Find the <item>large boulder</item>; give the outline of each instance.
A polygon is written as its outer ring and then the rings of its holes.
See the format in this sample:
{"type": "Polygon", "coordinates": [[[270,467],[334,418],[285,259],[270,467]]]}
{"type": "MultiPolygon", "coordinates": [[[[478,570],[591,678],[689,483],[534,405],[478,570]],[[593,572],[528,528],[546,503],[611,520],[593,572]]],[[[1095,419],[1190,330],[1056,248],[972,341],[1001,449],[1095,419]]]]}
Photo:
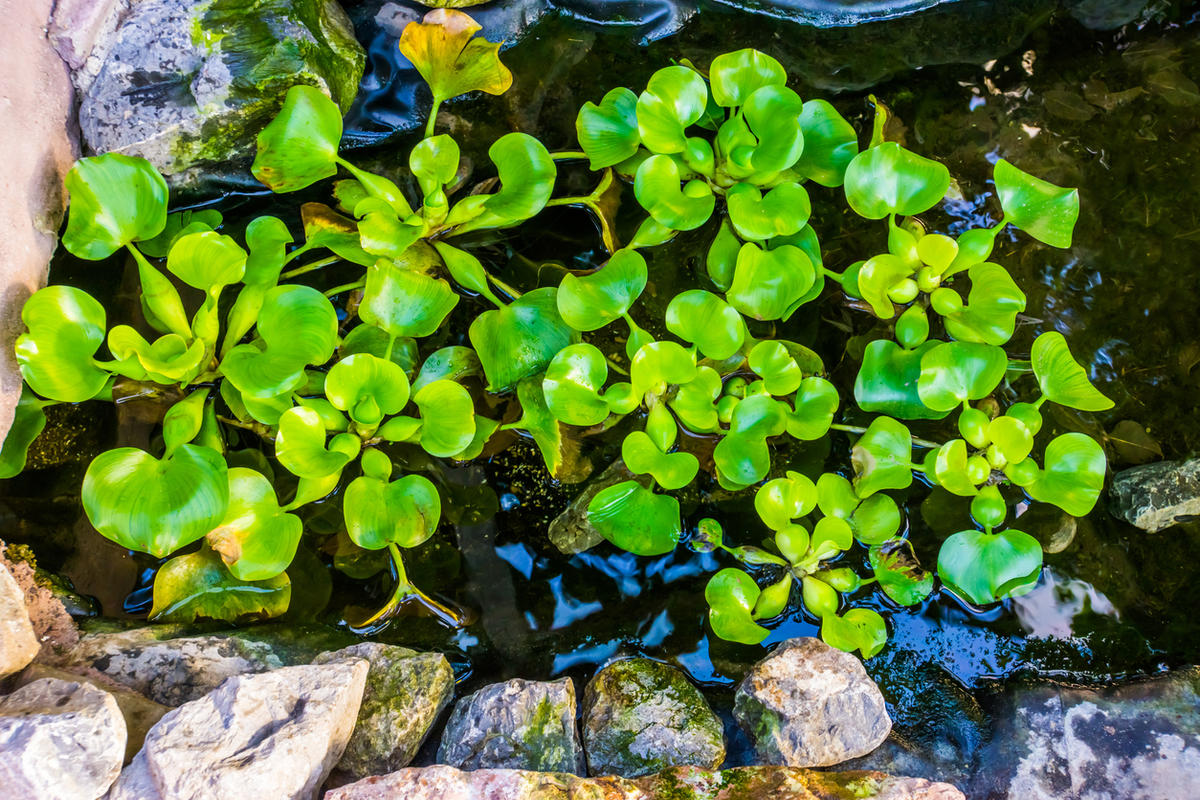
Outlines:
{"type": "Polygon", "coordinates": [[[1185,462],[1167,461],[1143,465],[1121,471],[1114,476],[1109,490],[1111,509],[1115,515],[1144,530],[1155,533],[1185,521],[1200,519],[1200,457],[1185,462]]]}
{"type": "Polygon", "coordinates": [[[964,800],[964,795],[952,786],[916,778],[895,777],[873,772],[820,772],[782,767],[748,767],[717,772],[693,767],[679,767],[651,776],[631,780],[619,777],[582,778],[567,774],[506,770],[481,770],[466,772],[445,766],[406,769],[384,776],[372,777],[328,792],[324,800],[475,800],[482,797],[497,800],[562,800],[566,798],[603,798],[609,800],[829,800],[964,800]]]}
{"type": "Polygon", "coordinates": [[[126,743],[126,727],[116,701],[111,695],[88,684],[44,678],[28,684],[0,700],[0,797],[27,800],[95,800],[104,795],[120,772],[126,743]]]}
{"type": "Polygon", "coordinates": [[[584,774],[585,762],[575,723],[577,705],[574,684],[568,677],[552,682],[540,682],[517,679],[486,686],[457,702],[444,730],[437,756],[439,762],[465,770],[488,769],[513,769],[584,774]]]}
{"type": "Polygon", "coordinates": [[[25,605],[25,593],[5,564],[0,561],[0,678],[18,672],[31,662],[40,650],[40,643],[35,633],[25,605]]]}
{"type": "Polygon", "coordinates": [[[369,667],[365,659],[347,659],[325,665],[288,667],[262,674],[231,678],[211,694],[169,712],[148,734],[143,748],[121,775],[107,800],[206,800],[210,798],[258,798],[276,800],[315,800],[324,781],[342,755],[355,724],[369,667]]]}
{"type": "Polygon", "coordinates": [[[117,152],[148,158],[175,186],[187,184],[205,167],[219,168],[253,152],[256,135],[278,110],[289,87],[298,84],[316,85],[346,110],[355,97],[366,54],[356,40],[351,25],[336,0],[142,0],[134,5],[106,43],[104,60],[82,98],[79,115],[84,142],[92,153],[117,152]]]}
{"type": "Polygon", "coordinates": [[[584,696],[583,741],[590,774],[638,777],[655,773],[674,766],[719,767],[725,758],[723,725],[699,691],[682,672],[659,662],[639,658],[617,661],[600,670],[587,685],[584,696]]]}
{"type": "Polygon", "coordinates": [[[813,638],[804,637],[788,640],[752,668],[739,685],[735,695],[734,716],[751,737],[759,763],[803,767],[830,766],[870,753],[885,740],[892,727],[882,695],[857,658],[813,638]]]}
{"type": "Polygon", "coordinates": [[[364,658],[370,665],[356,727],[337,768],[353,779],[395,771],[409,764],[426,738],[438,716],[453,697],[454,673],[444,655],[437,653],[420,653],[406,648],[373,642],[366,642],[318,656],[314,664],[332,663],[347,658],[364,658]]]}

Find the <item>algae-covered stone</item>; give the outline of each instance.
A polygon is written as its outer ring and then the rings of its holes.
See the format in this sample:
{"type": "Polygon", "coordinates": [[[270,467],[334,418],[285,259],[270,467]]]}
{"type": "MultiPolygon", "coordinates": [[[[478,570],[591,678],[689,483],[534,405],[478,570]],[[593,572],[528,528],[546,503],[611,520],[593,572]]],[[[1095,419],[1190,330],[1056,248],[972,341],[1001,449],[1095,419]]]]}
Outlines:
{"type": "Polygon", "coordinates": [[[610,664],[596,674],[586,688],[584,698],[583,740],[590,774],[635,777],[651,774],[673,766],[718,767],[726,757],[722,724],[699,691],[681,671],[648,659],[627,659],[610,664]]]}
{"type": "Polygon", "coordinates": [[[1112,511],[1115,515],[1144,530],[1155,533],[1177,524],[1200,518],[1200,458],[1182,462],[1165,461],[1135,467],[1121,471],[1114,476],[1109,490],[1112,511]]]}
{"type": "Polygon", "coordinates": [[[412,761],[436,719],[453,695],[454,673],[444,655],[437,653],[420,653],[406,648],[373,642],[365,642],[318,656],[313,663],[320,664],[356,657],[368,660],[370,666],[357,722],[353,734],[337,767],[354,779],[393,771],[406,766],[412,761]]]}
{"type": "Polygon", "coordinates": [[[141,0],[122,23],[102,67],[82,99],[80,125],[87,147],[97,153],[114,151],[148,158],[175,185],[187,184],[199,169],[252,154],[256,135],[277,112],[289,87],[298,84],[315,85],[334,99],[345,112],[353,100],[365,65],[365,53],[354,37],[352,26],[336,0],[141,0]]]}
{"type": "Polygon", "coordinates": [[[756,664],[741,682],[735,695],[734,716],[754,740],[756,756],[760,763],[802,767],[831,766],[869,753],[885,740],[892,727],[883,696],[855,656],[836,649],[815,638],[804,637],[787,640],[769,656],[756,664]]]}
{"type": "Polygon", "coordinates": [[[584,774],[584,759],[575,724],[577,704],[573,682],[568,677],[552,682],[539,682],[516,679],[486,686],[457,702],[443,733],[438,753],[438,761],[461,769],[517,769],[584,774]]]}

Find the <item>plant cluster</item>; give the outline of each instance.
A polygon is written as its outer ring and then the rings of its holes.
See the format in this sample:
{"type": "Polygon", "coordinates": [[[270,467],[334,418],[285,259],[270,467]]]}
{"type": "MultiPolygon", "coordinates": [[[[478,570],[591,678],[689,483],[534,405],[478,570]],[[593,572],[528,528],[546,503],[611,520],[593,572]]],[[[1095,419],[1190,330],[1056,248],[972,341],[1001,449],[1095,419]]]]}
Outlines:
{"type": "Polygon", "coordinates": [[[936,565],[943,585],[973,604],[988,604],[1032,588],[1043,563],[1037,540],[1003,524],[1017,492],[1082,516],[1096,503],[1107,465],[1099,444],[1079,432],[1057,436],[1034,456],[1046,401],[1092,412],[1110,407],[1055,331],[1038,336],[1027,361],[1005,353],[1026,298],[1002,266],[988,261],[997,234],[1009,224],[1052,246],[1069,247],[1079,197],[999,161],[993,175],[1003,214],[1000,224],[951,236],[925,230],[916,217],[943,199],[952,181],[945,167],[884,139],[882,106],[869,144],[860,150],[855,129],[826,101],[799,99],[778,61],[750,48],[718,56],[705,72],[686,62],[656,71],[641,94],[621,87],[579,110],[579,152],[553,153],[524,132],[503,135],[488,150],[498,178],[467,189],[455,139],[435,132],[438,105],[470,90],[502,94],[512,77],[468,15],[439,8],[405,29],[399,46],[429,84],[434,101],[425,135],[410,151],[404,186],[340,158],[341,113],[319,90],[297,85],[259,139],[253,174],[275,192],[293,192],[346,171],[331,187],[336,206],[304,204],[300,245],[285,221],[265,215],[248,223],[239,244],[214,211],[167,213],[167,185],[148,163],[114,154],[80,160],[67,179],[72,205],[63,243],[76,256],[97,261],[125,249],[138,266],[144,327],[108,326],[104,307],[80,289],[51,285],[28,300],[16,352],[28,388],[0,461],[6,475],[18,473],[50,403],[106,399],[151,384],[178,397],[162,421],[162,453],[122,447],[96,457],[83,479],[83,508],[98,532],[129,548],[165,559],[154,584],[154,618],[276,616],[289,606],[289,568],[305,530],[298,508],[340,496],[342,530],[353,548],[388,551],[397,587],[374,623],[413,599],[454,625],[459,617],[408,581],[400,550],[425,543],[442,518],[439,488],[420,473],[398,474],[415,453],[463,462],[482,457],[507,429],[534,440],[552,476],[572,481],[568,452],[583,438],[632,420],[619,450],[632,479],[602,487],[587,504],[587,521],[602,537],[638,556],[668,553],[686,538],[697,551],[722,550],[743,566],[717,571],[705,590],[716,635],[755,644],[769,633],[760,623],[785,612],[796,589],[827,643],[870,657],[886,643],[886,623],[874,609],[852,607],[848,597],[873,582],[898,605],[920,604],[935,587],[903,536],[903,512],[890,495],[918,479],[969,498],[977,526],[946,539],[936,565]],[[503,281],[472,252],[491,235],[529,220],[549,205],[578,205],[594,213],[610,257],[598,268],[523,292],[503,281]],[[895,334],[869,343],[853,389],[858,408],[879,415],[865,428],[835,423],[842,400],[816,352],[773,334],[795,315],[810,314],[829,280],[895,334]],[[705,259],[707,288],[680,291],[652,327],[674,337],[658,340],[634,320],[650,276],[644,251],[705,224],[715,231],[705,259]],[[856,215],[887,222],[887,251],[834,271],[824,265],[807,192],[812,185],[841,190],[856,215]],[[687,535],[677,491],[712,479],[726,492],[750,491],[767,535],[760,546],[728,544],[718,521],[704,518],[687,535]],[[771,463],[779,442],[821,440],[834,430],[857,436],[849,469],[808,476],[771,463]],[[588,196],[554,197],[558,162],[585,158],[600,177],[588,196]],[[613,214],[624,178],[647,217],[621,247],[613,214]],[[323,292],[293,280],[334,264],[361,265],[361,279],[323,292]],[[474,311],[466,345],[430,346],[464,297],[474,311]],[[958,437],[942,444],[914,438],[903,420],[939,420],[956,413],[958,437]],[[231,426],[262,437],[274,457],[229,447],[231,426]],[[1003,402],[1029,373],[1041,392],[1034,402],[1003,402]],[[866,548],[870,578],[841,562],[857,544],[866,548]],[[296,478],[286,503],[277,495],[276,468],[296,478]],[[613,324],[625,329],[624,354],[611,351],[613,324]]]}

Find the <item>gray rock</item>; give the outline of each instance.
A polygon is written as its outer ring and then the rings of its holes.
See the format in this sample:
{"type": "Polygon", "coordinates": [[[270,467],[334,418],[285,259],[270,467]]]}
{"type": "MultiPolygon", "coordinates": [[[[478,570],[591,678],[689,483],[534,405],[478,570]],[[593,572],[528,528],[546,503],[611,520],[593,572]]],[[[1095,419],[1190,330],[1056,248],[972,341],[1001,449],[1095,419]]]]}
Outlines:
{"type": "Polygon", "coordinates": [[[1084,689],[1046,685],[1023,687],[1006,695],[993,713],[999,721],[992,739],[978,761],[970,795],[996,800],[1180,800],[1193,794],[1190,788],[1200,786],[1200,668],[1192,667],[1169,675],[1109,689],[1084,689]]]}
{"type": "Polygon", "coordinates": [[[143,748],[115,784],[107,800],[222,800],[226,798],[256,798],[276,800],[316,800],[320,787],[344,752],[357,716],[369,666],[364,659],[349,659],[324,665],[286,667],[268,673],[231,678],[211,694],[170,711],[148,734],[143,748]]]}
{"type": "Polygon", "coordinates": [[[1146,531],[1154,533],[1193,518],[1200,518],[1200,458],[1182,462],[1164,461],[1123,470],[1114,476],[1109,490],[1111,510],[1117,516],[1146,531]]]}
{"type": "Polygon", "coordinates": [[[516,769],[584,774],[585,762],[575,724],[577,704],[573,682],[568,677],[552,682],[538,682],[513,679],[503,683],[488,685],[457,702],[444,730],[438,752],[438,761],[462,769],[516,769]]]}
{"type": "MultiPolygon", "coordinates": [[[[347,110],[353,99],[365,64],[365,52],[355,39],[352,28],[337,0],[139,0],[121,21],[103,62],[84,94],[80,109],[80,125],[87,148],[97,153],[114,151],[147,158],[176,186],[188,183],[201,168],[252,154],[257,133],[276,113],[288,88],[299,83],[317,86],[347,110]]],[[[103,30],[109,16],[95,24],[103,30]]],[[[67,49],[83,47],[72,43],[67,49]]]]}
{"type": "Polygon", "coordinates": [[[33,682],[0,699],[0,797],[25,800],[94,800],[104,795],[120,772],[126,741],[126,727],[116,701],[111,695],[87,684],[44,678],[33,682]]]}
{"type": "Polygon", "coordinates": [[[370,665],[356,727],[337,768],[355,779],[394,771],[410,764],[437,718],[453,696],[454,673],[445,657],[439,653],[421,653],[405,648],[373,642],[366,642],[318,656],[313,664],[324,664],[355,657],[367,659],[370,665]]]}
{"type": "Polygon", "coordinates": [[[31,662],[40,649],[40,644],[35,634],[30,618],[26,609],[24,592],[5,564],[0,561],[0,678],[18,672],[31,662]]]}
{"type": "Polygon", "coordinates": [[[725,757],[723,726],[702,695],[680,670],[650,659],[627,659],[610,664],[598,672],[589,683],[584,694],[583,741],[590,774],[638,777],[655,773],[674,766],[698,766],[711,769],[720,766],[725,757]]]}
{"type": "Polygon", "coordinates": [[[892,728],[883,697],[857,657],[831,647],[815,638],[790,639],[753,667],[737,688],[733,715],[752,738],[759,763],[800,767],[829,766],[868,754],[883,742],[892,728]]]}

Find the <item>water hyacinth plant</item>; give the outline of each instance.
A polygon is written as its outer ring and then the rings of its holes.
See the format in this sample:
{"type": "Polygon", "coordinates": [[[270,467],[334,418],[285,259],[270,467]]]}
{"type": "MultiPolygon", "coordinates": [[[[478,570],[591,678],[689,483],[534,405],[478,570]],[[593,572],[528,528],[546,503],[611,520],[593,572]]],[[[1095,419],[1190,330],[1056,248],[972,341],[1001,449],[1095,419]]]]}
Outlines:
{"type": "Polygon", "coordinates": [[[161,423],[161,449],[116,448],[95,458],[81,489],[85,511],[97,531],[125,547],[166,559],[155,578],[153,619],[277,617],[290,607],[289,570],[307,533],[298,509],[332,499],[340,505],[338,564],[354,565],[357,552],[386,551],[395,584],[389,601],[362,626],[384,623],[404,603],[417,602],[451,626],[463,617],[409,582],[401,550],[426,543],[441,522],[444,488],[409,466],[427,458],[467,462],[487,456],[514,432],[535,442],[552,477],[566,483],[587,477],[576,462],[580,443],[624,423],[619,457],[632,477],[593,490],[585,519],[598,536],[635,555],[658,556],[685,544],[729,560],[704,591],[716,636],[753,645],[769,635],[764,623],[801,603],[831,645],[870,657],[888,640],[885,619],[852,599],[873,585],[896,605],[919,605],[936,589],[935,573],[917,564],[894,492],[918,480],[970,499],[975,526],[945,540],[935,569],[943,587],[980,606],[1029,590],[1041,574],[1042,550],[1034,538],[1006,525],[1009,504],[1022,495],[1083,516],[1097,501],[1107,467],[1102,447],[1086,435],[1068,432],[1038,446],[1045,402],[1096,412],[1112,405],[1090,382],[1060,333],[1042,333],[1028,354],[1006,352],[1026,298],[1003,267],[988,260],[999,231],[1010,225],[1051,246],[1069,247],[1079,197],[998,160],[993,177],[1003,215],[997,225],[951,236],[926,230],[917,216],[938,205],[951,185],[946,167],[884,139],[882,105],[867,147],[830,103],[799,98],[778,61],[750,48],[716,57],[706,72],[685,61],[656,71],[640,94],[621,87],[580,109],[576,125],[583,156],[598,176],[589,196],[555,196],[558,166],[580,153],[553,153],[525,132],[504,134],[488,149],[496,177],[467,186],[458,142],[436,129],[439,104],[465,92],[503,93],[513,78],[467,14],[439,8],[406,28],[399,45],[431,87],[434,108],[401,182],[361,169],[340,156],[341,112],[320,90],[297,85],[259,139],[253,174],[276,193],[293,192],[332,178],[333,205],[305,203],[297,226],[267,215],[229,233],[216,211],[168,213],[167,184],[147,162],[114,154],[80,160],[68,178],[72,205],[63,244],[78,257],[97,261],[124,249],[138,267],[143,324],[110,326],[105,308],[81,289],[52,285],[29,298],[16,354],[28,388],[0,459],[6,476],[20,471],[49,404],[118,398],[151,385],[173,400],[161,423]],[[555,286],[517,287],[503,280],[479,245],[537,216],[548,205],[579,205],[594,214],[608,258],[592,271],[566,273],[555,286]],[[892,332],[867,344],[853,387],[853,404],[875,417],[866,427],[838,423],[847,407],[817,351],[778,335],[834,290],[892,332]],[[887,226],[887,250],[835,270],[823,263],[809,190],[843,194],[852,212],[887,226]],[[702,284],[669,298],[662,319],[648,320],[641,298],[652,278],[649,250],[698,227],[710,230],[702,284]],[[677,495],[683,491],[751,495],[763,532],[755,545],[729,542],[716,518],[687,523],[677,495]],[[776,457],[785,441],[813,442],[834,435],[854,436],[850,463],[808,475],[776,457]],[[645,216],[622,247],[616,229],[614,203],[626,185],[645,216]],[[355,265],[359,279],[322,292],[301,279],[331,265],[355,265]],[[954,417],[956,437],[941,443],[913,436],[908,424],[954,417]],[[432,346],[464,302],[469,309],[466,344],[432,346]],[[247,434],[261,439],[262,448],[233,448],[247,434]]]}

